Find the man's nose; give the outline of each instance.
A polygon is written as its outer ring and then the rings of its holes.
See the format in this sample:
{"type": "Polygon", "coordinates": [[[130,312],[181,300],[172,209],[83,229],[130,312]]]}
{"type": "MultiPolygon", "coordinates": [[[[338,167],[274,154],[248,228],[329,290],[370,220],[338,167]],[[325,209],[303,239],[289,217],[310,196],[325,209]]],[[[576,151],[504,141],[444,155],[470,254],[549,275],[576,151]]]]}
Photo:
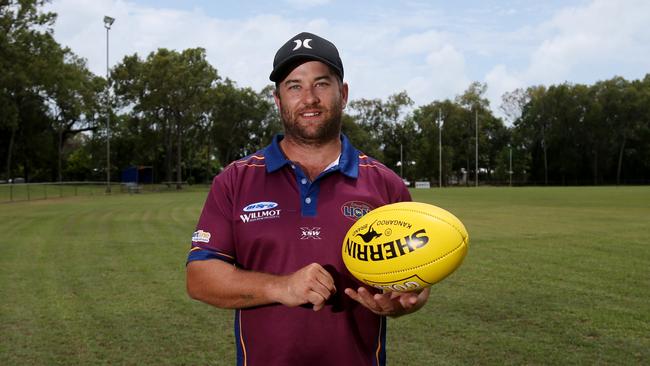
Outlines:
{"type": "Polygon", "coordinates": [[[310,105],[317,104],[321,101],[317,94],[313,86],[309,88],[304,88],[303,101],[304,99],[305,104],[310,105]]]}

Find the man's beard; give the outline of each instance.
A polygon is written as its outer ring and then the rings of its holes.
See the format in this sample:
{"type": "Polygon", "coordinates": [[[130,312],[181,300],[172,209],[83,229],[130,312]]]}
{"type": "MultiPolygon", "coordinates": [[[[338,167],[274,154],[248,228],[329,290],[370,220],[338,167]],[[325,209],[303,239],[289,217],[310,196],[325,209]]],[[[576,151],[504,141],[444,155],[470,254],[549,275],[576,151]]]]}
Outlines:
{"type": "Polygon", "coordinates": [[[342,121],[342,110],[340,101],[335,101],[329,108],[322,106],[316,107],[321,113],[328,116],[324,121],[320,121],[315,124],[311,125],[307,122],[299,122],[300,114],[302,110],[299,110],[294,113],[290,113],[287,108],[281,108],[281,116],[285,132],[285,136],[290,138],[301,144],[319,146],[332,141],[338,139],[341,131],[342,121]]]}

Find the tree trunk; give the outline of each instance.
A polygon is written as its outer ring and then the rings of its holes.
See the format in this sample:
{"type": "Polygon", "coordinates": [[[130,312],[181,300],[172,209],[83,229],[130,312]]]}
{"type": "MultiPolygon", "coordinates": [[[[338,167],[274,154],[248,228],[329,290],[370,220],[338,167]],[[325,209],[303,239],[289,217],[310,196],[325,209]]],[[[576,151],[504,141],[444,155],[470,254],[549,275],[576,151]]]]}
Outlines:
{"type": "Polygon", "coordinates": [[[594,185],[598,185],[598,151],[596,150],[594,150],[594,154],[593,173],[594,185]]]}
{"type": "Polygon", "coordinates": [[[177,149],[176,172],[176,189],[178,190],[182,189],[181,183],[182,179],[182,173],[181,169],[182,163],[182,127],[180,121],[177,125],[177,149]]]}
{"type": "Polygon", "coordinates": [[[7,153],[6,168],[6,178],[7,180],[12,179],[11,176],[11,170],[12,156],[13,148],[17,127],[18,126],[14,126],[11,130],[11,134],[7,153]]]}
{"type": "Polygon", "coordinates": [[[210,182],[212,177],[211,166],[211,158],[212,144],[211,133],[210,135],[211,129],[208,129],[207,138],[207,148],[206,179],[206,183],[210,182]]]}
{"type": "Polygon", "coordinates": [[[541,129],[542,137],[541,141],[543,152],[544,173],[544,184],[548,186],[548,167],[547,150],[547,146],[545,138],[545,129],[543,125],[541,129]]]}
{"type": "Polygon", "coordinates": [[[467,169],[465,179],[465,183],[469,188],[470,170],[470,166],[471,146],[471,142],[469,137],[467,140],[468,141],[467,152],[467,162],[466,160],[467,165],[467,169]]]}
{"type": "Polygon", "coordinates": [[[623,141],[620,148],[619,153],[617,168],[616,183],[618,186],[620,183],[620,178],[622,170],[622,164],[625,146],[626,144],[626,136],[623,136],[623,141]]]}
{"type": "Polygon", "coordinates": [[[544,141],[542,141],[543,154],[544,172],[544,184],[547,185],[548,185],[548,169],[547,150],[544,141]]]}
{"type": "Polygon", "coordinates": [[[62,164],[63,136],[63,132],[61,128],[59,128],[58,131],[58,182],[61,183],[62,181],[62,164]]]}
{"type": "Polygon", "coordinates": [[[168,185],[172,183],[172,157],[173,153],[172,144],[171,128],[166,127],[164,132],[165,138],[166,152],[165,156],[166,174],[166,181],[168,185]]]}

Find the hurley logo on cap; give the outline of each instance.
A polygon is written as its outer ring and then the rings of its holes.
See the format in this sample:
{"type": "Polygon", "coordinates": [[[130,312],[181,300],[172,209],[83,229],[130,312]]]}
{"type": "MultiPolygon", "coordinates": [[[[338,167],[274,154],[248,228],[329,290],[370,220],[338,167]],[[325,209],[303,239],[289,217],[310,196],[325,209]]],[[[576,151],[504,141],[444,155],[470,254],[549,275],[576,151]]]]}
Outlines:
{"type": "Polygon", "coordinates": [[[302,63],[310,60],[322,62],[330,66],[339,77],[343,81],[343,66],[336,46],[331,42],[317,35],[307,32],[302,32],[289,40],[278,50],[275,56],[273,64],[273,70],[269,77],[272,82],[279,82],[285,78],[293,69],[302,63]]]}
{"type": "Polygon", "coordinates": [[[293,41],[297,44],[296,45],[293,49],[293,51],[297,50],[302,47],[309,48],[307,49],[312,49],[312,47],[308,44],[313,40],[311,39],[307,39],[303,40],[295,40],[293,41]]]}

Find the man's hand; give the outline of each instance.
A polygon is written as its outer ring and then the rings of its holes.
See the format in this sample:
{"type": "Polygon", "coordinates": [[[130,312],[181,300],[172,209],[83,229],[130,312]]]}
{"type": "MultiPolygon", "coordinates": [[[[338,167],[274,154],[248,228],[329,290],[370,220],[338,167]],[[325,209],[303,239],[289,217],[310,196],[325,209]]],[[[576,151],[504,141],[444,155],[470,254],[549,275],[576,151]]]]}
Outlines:
{"type": "Polygon", "coordinates": [[[380,294],[373,294],[364,287],[360,287],[356,290],[349,288],[344,289],[347,295],[367,308],[377,315],[396,317],[417,311],[427,302],[430,291],[429,287],[419,292],[387,292],[380,294]]]}
{"type": "Polygon", "coordinates": [[[317,311],[323,308],[327,299],[336,292],[333,278],[329,272],[323,268],[320,264],[312,263],[289,275],[281,277],[275,291],[278,302],[288,306],[297,306],[309,303],[313,304],[313,310],[317,311]]]}

